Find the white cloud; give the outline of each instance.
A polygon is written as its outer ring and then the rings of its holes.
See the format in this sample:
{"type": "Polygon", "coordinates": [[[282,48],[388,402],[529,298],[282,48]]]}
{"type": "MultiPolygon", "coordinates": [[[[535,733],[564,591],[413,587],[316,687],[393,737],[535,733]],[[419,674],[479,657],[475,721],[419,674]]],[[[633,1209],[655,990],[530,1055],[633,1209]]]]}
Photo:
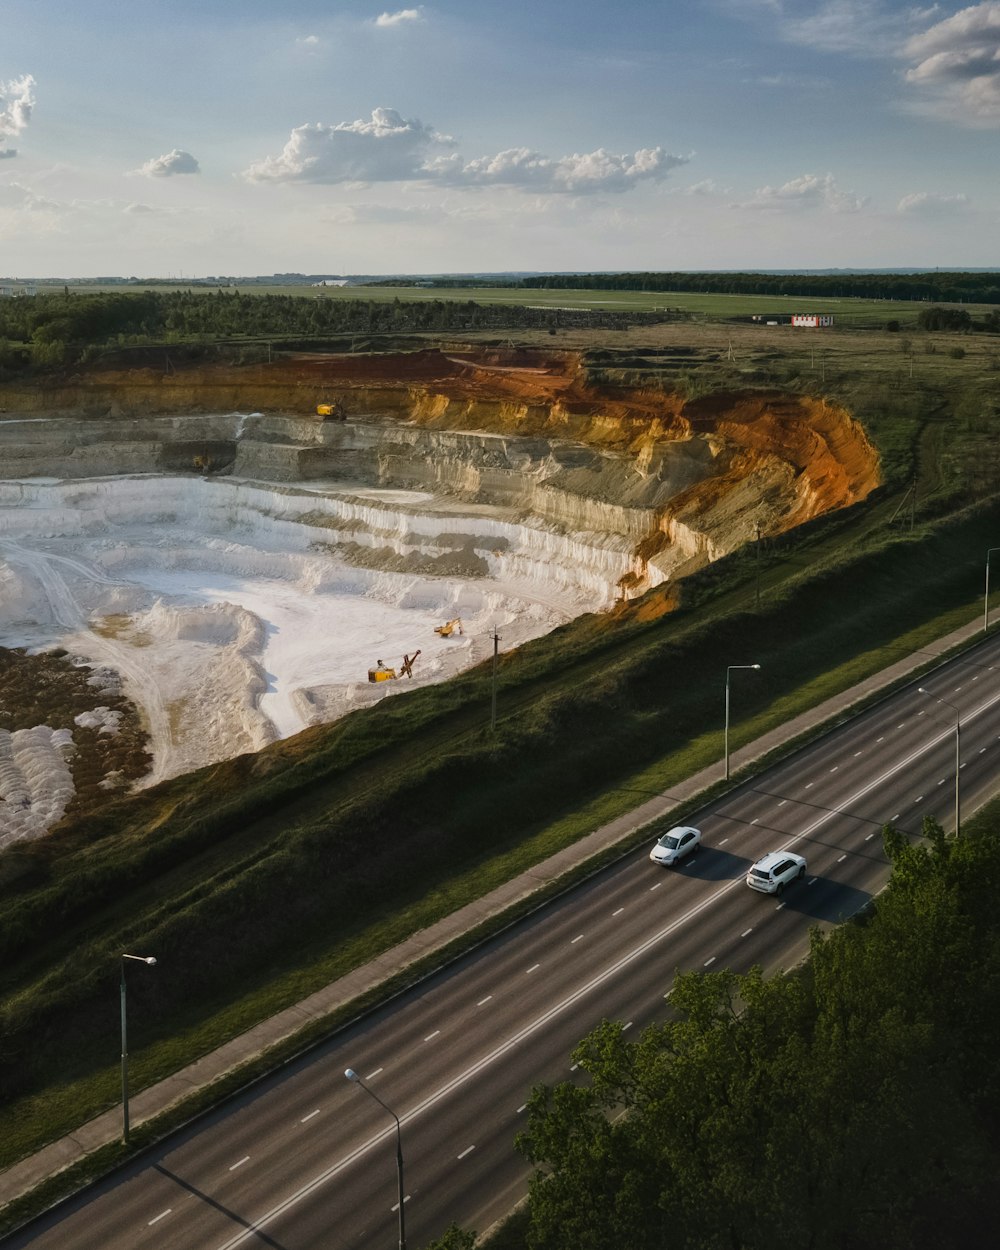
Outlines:
{"type": "Polygon", "coordinates": [[[297,38],[295,42],[300,46],[311,48],[316,48],[320,43],[320,39],[316,34],[311,34],[306,36],[297,38]]]}
{"type": "Polygon", "coordinates": [[[968,207],[970,203],[969,197],[963,193],[947,195],[925,192],[920,192],[904,196],[897,205],[897,212],[901,214],[926,215],[939,215],[961,210],[968,207]]]}
{"type": "Polygon", "coordinates": [[[516,148],[466,162],[454,151],[455,140],[414,119],[404,119],[395,109],[377,108],[370,119],[328,126],[316,122],[295,128],[280,155],[254,163],[243,174],[250,181],[323,183],[420,181],[455,186],[507,186],[550,193],[559,192],[625,191],[643,180],[659,180],[691,157],[667,154],[661,147],[641,149],[632,154],[615,154],[599,148],[595,152],[552,158],[526,148],[516,148]]]}
{"type": "Polygon", "coordinates": [[[369,121],[361,120],[332,126],[316,123],[295,127],[280,156],[266,158],[250,166],[243,175],[251,181],[287,182],[292,181],[328,184],[351,182],[409,181],[425,177],[425,164],[435,152],[453,145],[453,140],[416,120],[405,119],[394,109],[376,108],[369,121]]]}
{"type": "Polygon", "coordinates": [[[730,207],[738,209],[784,211],[800,211],[810,209],[825,209],[835,212],[855,212],[861,209],[867,201],[854,193],[842,191],[837,188],[832,173],[821,177],[814,174],[806,174],[791,180],[779,187],[765,186],[756,190],[749,200],[731,204],[730,207]]]}
{"type": "Polygon", "coordinates": [[[929,110],[949,119],[972,126],[989,127],[1000,125],[1000,1],[988,0],[957,12],[910,39],[903,50],[905,56],[916,62],[905,74],[906,81],[927,93],[926,103],[929,110]]]}
{"type": "Polygon", "coordinates": [[[187,175],[200,173],[200,167],[198,161],[188,152],[175,148],[170,152],[145,162],[139,169],[131,172],[148,177],[169,177],[177,175],[187,175]]]}
{"type": "Polygon", "coordinates": [[[900,5],[897,0],[796,0],[721,0],[730,12],[741,19],[762,13],[776,25],[778,36],[788,42],[829,53],[850,53],[863,56],[880,56],[894,53],[902,40],[921,22],[934,17],[940,10],[940,5],[900,5]]]}
{"type": "Polygon", "coordinates": [[[54,211],[61,210],[64,206],[55,201],[36,193],[29,187],[17,182],[0,183],[0,207],[26,210],[31,212],[38,211],[54,211]]]}
{"type": "Polygon", "coordinates": [[[152,213],[157,211],[150,206],[143,203],[134,202],[127,205],[122,211],[128,214],[135,214],[139,215],[143,214],[152,213]]]}
{"type": "Polygon", "coordinates": [[[689,196],[713,196],[722,192],[722,189],[714,179],[708,178],[699,181],[686,187],[684,193],[689,196]]]}
{"type": "MultiPolygon", "coordinates": [[[[24,75],[19,78],[0,83],[0,138],[16,137],[22,133],[30,121],[34,103],[33,88],[36,82],[31,75],[24,75]]],[[[2,158],[7,159],[17,155],[17,148],[7,148],[2,151],[2,158]]]]}
{"type": "Polygon", "coordinates": [[[405,9],[392,13],[384,12],[374,20],[374,26],[381,28],[391,28],[407,23],[421,21],[423,17],[423,5],[416,8],[405,9]]]}
{"type": "Polygon", "coordinates": [[[509,149],[490,157],[477,158],[458,168],[453,165],[442,171],[445,180],[462,185],[508,185],[551,192],[585,193],[594,191],[617,192],[628,190],[642,180],[658,180],[666,176],[670,170],[689,161],[689,157],[668,154],[660,147],[637,150],[634,154],[616,154],[600,149],[587,153],[551,158],[525,148],[509,149]]]}

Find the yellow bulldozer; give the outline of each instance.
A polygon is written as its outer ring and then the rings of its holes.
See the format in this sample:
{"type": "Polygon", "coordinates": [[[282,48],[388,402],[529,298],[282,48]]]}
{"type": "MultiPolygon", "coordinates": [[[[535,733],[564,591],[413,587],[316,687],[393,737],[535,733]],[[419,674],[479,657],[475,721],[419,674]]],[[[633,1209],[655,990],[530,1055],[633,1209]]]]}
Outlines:
{"type": "Polygon", "coordinates": [[[443,624],[434,628],[434,632],[444,638],[451,637],[455,631],[461,636],[463,633],[461,618],[455,618],[443,624]]]}
{"type": "Polygon", "coordinates": [[[368,670],[368,679],[371,684],[396,679],[403,675],[412,678],[412,665],[421,652],[419,648],[414,654],[410,655],[405,654],[398,670],[394,668],[386,666],[381,659],[377,660],[376,666],[368,670]]]}

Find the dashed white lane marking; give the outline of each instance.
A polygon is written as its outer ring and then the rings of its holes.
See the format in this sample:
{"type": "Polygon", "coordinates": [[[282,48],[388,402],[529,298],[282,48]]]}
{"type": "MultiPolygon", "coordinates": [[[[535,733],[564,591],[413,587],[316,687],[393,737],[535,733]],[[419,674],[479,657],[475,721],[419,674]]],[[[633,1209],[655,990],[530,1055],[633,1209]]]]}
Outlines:
{"type": "Polygon", "coordinates": [[[751,825],[755,825],[757,823],[759,818],[755,818],[749,822],[751,825]]]}
{"type": "Polygon", "coordinates": [[[713,963],[715,962],[717,957],[712,956],[705,962],[703,966],[707,968],[713,963]]]}
{"type": "Polygon", "coordinates": [[[805,788],[807,789],[812,787],[814,783],[810,782],[806,784],[805,788]]]}
{"type": "Polygon", "coordinates": [[[985,753],[986,748],[985,747],[981,749],[980,748],[979,754],[981,754],[985,753]]]}
{"type": "Polygon", "coordinates": [[[922,801],[924,797],[925,796],[921,794],[913,801],[916,803],[918,803],[922,801]]]}
{"type": "Polygon", "coordinates": [[[149,1221],[148,1222],[148,1226],[152,1226],[160,1220],[171,1213],[172,1208],[168,1208],[149,1221]]]}
{"type": "Polygon", "coordinates": [[[730,838],[726,837],[728,838],[721,839],[718,844],[719,846],[726,844],[730,838]]]}
{"type": "Polygon", "coordinates": [[[740,937],[744,938],[750,935],[753,931],[752,927],[742,932],[740,937]]]}
{"type": "Polygon", "coordinates": [[[380,1068],[376,1069],[371,1073],[367,1075],[366,1080],[370,1080],[382,1073],[384,1069],[383,1067],[378,1067],[380,1068]]]}
{"type": "Polygon", "coordinates": [[[429,1035],[424,1038],[425,1043],[431,1040],[440,1035],[441,1030],[439,1029],[434,1031],[429,1035]]]}
{"type": "Polygon", "coordinates": [[[897,727],[897,729],[901,729],[905,727],[905,721],[904,723],[900,723],[897,727]]]}
{"type": "Polygon", "coordinates": [[[776,910],[780,910],[784,908],[787,904],[784,902],[782,902],[777,905],[776,910]]]}
{"type": "Polygon", "coordinates": [[[491,994],[485,997],[477,1002],[476,1006],[483,1006],[492,999],[493,995],[491,994]]]}
{"type": "Polygon", "coordinates": [[[859,751],[854,753],[854,758],[858,758],[862,753],[863,752],[859,751]]]}
{"type": "MultiPolygon", "coordinates": [[[[394,1212],[398,1211],[400,1205],[397,1201],[391,1208],[391,1211],[394,1212]]],[[[403,1199],[403,1203],[410,1200],[410,1195],[406,1194],[403,1199]]]]}
{"type": "Polygon", "coordinates": [[[530,974],[539,968],[541,964],[537,963],[526,970],[526,974],[530,974]]]}
{"type": "Polygon", "coordinates": [[[576,1071],[579,1067],[579,1063],[573,1063],[575,1064],[571,1065],[570,1070],[572,1072],[576,1071]]]}
{"type": "Polygon", "coordinates": [[[898,819],[899,819],[900,813],[896,813],[891,819],[894,821],[898,819]]]}
{"type": "Polygon", "coordinates": [[[634,1021],[627,1021],[622,1027],[623,1032],[627,1030],[632,1027],[634,1021]]]}
{"type": "Polygon", "coordinates": [[[570,944],[574,944],[579,941],[583,938],[584,934],[580,934],[572,940],[570,944]]]}
{"type": "Polygon", "coordinates": [[[659,888],[662,884],[662,882],[657,882],[657,883],[650,887],[650,891],[655,890],[659,888]]]}
{"type": "Polygon", "coordinates": [[[475,1145],[471,1145],[457,1156],[457,1160],[462,1160],[475,1150],[475,1145]]]}
{"type": "Polygon", "coordinates": [[[807,881],[807,887],[815,884],[818,879],[817,877],[813,877],[807,881]]]}
{"type": "Polygon", "coordinates": [[[832,767],[828,770],[832,773],[837,771],[840,765],[836,765],[832,767]]]}
{"type": "Polygon", "coordinates": [[[304,1123],[310,1120],[319,1114],[319,1109],[316,1109],[309,1113],[300,1120],[301,1123],[304,1123]]]}
{"type": "Polygon", "coordinates": [[[867,841],[871,840],[875,837],[875,833],[874,832],[867,835],[866,836],[865,841],[867,841]]]}
{"type": "Polygon", "coordinates": [[[623,913],[625,909],[624,907],[620,907],[620,908],[613,912],[613,916],[617,916],[623,913]]]}
{"type": "Polygon", "coordinates": [[[876,739],[876,742],[880,743],[884,740],[884,736],[881,736],[876,739]]]}
{"type": "Polygon", "coordinates": [[[240,1167],[248,1161],[249,1161],[250,1156],[244,1156],[244,1157],[232,1165],[228,1169],[230,1172],[235,1170],[240,1167]]]}
{"type": "Polygon", "coordinates": [[[838,863],[842,862],[847,858],[846,854],[844,854],[839,857],[837,861],[838,863]]]}
{"type": "Polygon", "coordinates": [[[779,801],[778,806],[780,806],[784,805],[788,801],[784,799],[783,799],[779,801]]]}
{"type": "Polygon", "coordinates": [[[937,784],[939,786],[943,784],[944,784],[945,779],[941,779],[937,784]]]}
{"type": "Polygon", "coordinates": [[[526,1109],[527,1104],[523,1104],[517,1108],[517,1114],[523,1113],[526,1109]]]}

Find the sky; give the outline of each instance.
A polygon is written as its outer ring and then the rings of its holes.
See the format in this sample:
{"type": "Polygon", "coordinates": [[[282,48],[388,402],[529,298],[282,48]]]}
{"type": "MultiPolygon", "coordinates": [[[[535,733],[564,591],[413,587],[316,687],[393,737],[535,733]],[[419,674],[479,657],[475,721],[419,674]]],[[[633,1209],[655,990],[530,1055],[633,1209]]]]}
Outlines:
{"type": "Polygon", "coordinates": [[[281,273],[348,274],[870,267],[1000,267],[1000,0],[967,5],[864,0],[447,0],[401,8],[347,0],[6,0],[0,44],[0,275],[17,278],[120,276],[183,278],[281,273]]]}

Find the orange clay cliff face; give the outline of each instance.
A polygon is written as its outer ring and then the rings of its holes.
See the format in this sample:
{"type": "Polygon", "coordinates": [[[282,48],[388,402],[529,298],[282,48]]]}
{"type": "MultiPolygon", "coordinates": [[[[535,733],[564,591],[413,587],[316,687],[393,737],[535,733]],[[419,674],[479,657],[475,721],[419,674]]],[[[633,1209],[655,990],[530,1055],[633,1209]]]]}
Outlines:
{"type": "Polygon", "coordinates": [[[760,533],[770,535],[865,498],[879,483],[879,456],[851,414],[820,399],[765,391],[719,394],[690,401],[668,392],[603,390],[588,384],[576,353],[462,348],[379,354],[286,356],[270,364],[178,367],[150,352],[154,367],[86,370],[60,381],[0,386],[0,478],[53,473],[74,477],[119,471],[204,469],[197,442],[211,443],[213,470],[286,481],[338,476],[344,464],[360,464],[362,431],[368,430],[369,484],[417,487],[482,501],[496,480],[488,448],[502,446],[506,472],[523,449],[534,487],[512,502],[570,528],[598,533],[613,512],[628,516],[623,524],[634,539],[634,568],[621,582],[625,595],[705,565],[760,533]],[[135,446],[135,439],[153,440],[160,452],[148,465],[132,454],[117,468],[114,447],[135,446]],[[253,414],[256,425],[245,446],[218,414],[253,414]],[[41,444],[29,455],[26,440],[42,438],[41,425],[64,444],[47,466],[41,444]],[[316,405],[337,401],[348,421],[323,423],[316,405]],[[103,444],[90,469],[72,466],[87,442],[103,444]],[[475,440],[475,457],[460,470],[464,435],[475,440]],[[176,424],[181,415],[189,422],[205,413],[204,431],[176,424]],[[17,422],[43,413],[50,421],[17,422]]]}

